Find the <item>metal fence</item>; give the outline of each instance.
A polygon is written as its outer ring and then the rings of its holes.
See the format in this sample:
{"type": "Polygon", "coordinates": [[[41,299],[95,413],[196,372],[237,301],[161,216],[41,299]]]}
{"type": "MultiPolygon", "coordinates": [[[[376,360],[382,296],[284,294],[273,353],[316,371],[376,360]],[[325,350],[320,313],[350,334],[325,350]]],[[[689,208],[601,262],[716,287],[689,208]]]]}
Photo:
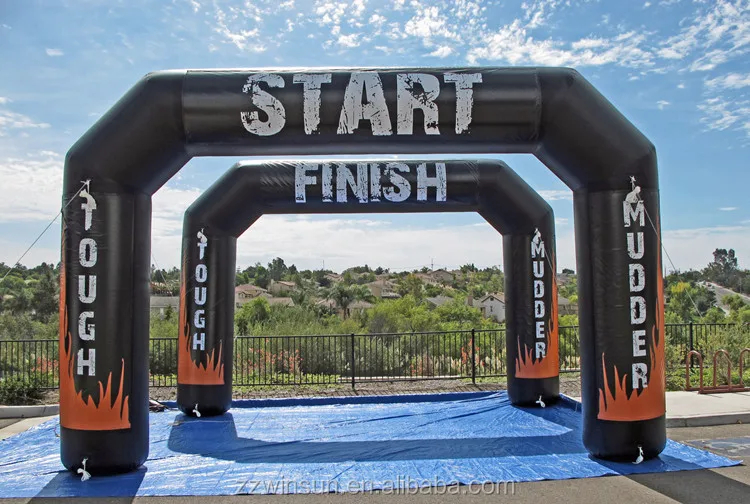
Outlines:
{"type": "MultiPolygon", "coordinates": [[[[380,381],[448,379],[498,377],[506,374],[505,329],[479,330],[374,334],[283,336],[238,336],[234,341],[233,380],[235,386],[330,384],[380,381]]],[[[58,387],[58,340],[0,340],[0,378],[19,377],[25,380],[37,380],[40,387],[50,389],[58,387]]],[[[706,354],[724,345],[728,334],[738,331],[750,332],[750,327],[725,324],[668,324],[666,328],[667,339],[675,359],[683,359],[688,349],[696,349],[706,354]]],[[[155,387],[176,387],[177,350],[175,337],[150,339],[150,384],[155,387]]],[[[580,363],[578,327],[560,327],[560,372],[579,371],[580,363]]]]}

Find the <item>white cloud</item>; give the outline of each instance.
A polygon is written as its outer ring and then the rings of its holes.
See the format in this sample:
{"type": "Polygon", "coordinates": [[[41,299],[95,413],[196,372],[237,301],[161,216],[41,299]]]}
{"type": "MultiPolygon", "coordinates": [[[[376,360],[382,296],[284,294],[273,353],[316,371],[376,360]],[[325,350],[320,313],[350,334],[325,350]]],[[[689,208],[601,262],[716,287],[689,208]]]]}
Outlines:
{"type": "Polygon", "coordinates": [[[745,48],[750,41],[750,24],[747,19],[748,0],[716,0],[705,7],[695,9],[693,19],[686,19],[679,33],[661,42],[660,57],[672,59],[684,59],[697,53],[697,58],[687,67],[692,71],[705,71],[710,70],[734,57],[742,57],[746,52],[745,48]]]}
{"type": "Polygon", "coordinates": [[[611,64],[628,67],[647,67],[653,65],[653,55],[644,46],[646,38],[644,34],[631,31],[609,38],[587,38],[571,42],[550,39],[538,40],[529,34],[527,29],[518,19],[513,22],[483,36],[480,44],[470,49],[467,58],[472,65],[482,61],[503,61],[514,65],[526,63],[555,66],[569,66],[578,67],[611,64]]]}
{"type": "Polygon", "coordinates": [[[706,80],[705,85],[711,89],[738,89],[750,86],[750,73],[746,74],[731,73],[720,77],[706,80]]]}
{"type": "Polygon", "coordinates": [[[744,99],[734,99],[723,96],[717,96],[707,99],[702,103],[698,105],[698,109],[702,111],[704,115],[701,122],[705,124],[709,130],[717,130],[722,131],[733,127],[740,130],[744,130],[747,136],[750,137],[750,100],[744,99]]]}
{"type": "MultiPolygon", "coordinates": [[[[339,271],[352,266],[364,264],[379,265],[395,269],[419,268],[434,259],[436,263],[453,267],[470,262],[483,266],[502,264],[502,237],[486,223],[424,228],[416,227],[394,227],[384,220],[356,220],[345,217],[321,220],[283,216],[263,216],[238,241],[237,265],[249,265],[258,261],[265,263],[277,256],[283,257],[287,263],[293,263],[302,268],[319,268],[325,259],[326,267],[339,271]]],[[[570,265],[575,253],[571,250],[565,252],[566,259],[560,258],[558,264],[570,265]]],[[[562,246],[558,240],[558,256],[562,246]]],[[[573,243],[563,240],[567,247],[573,243]]]]}
{"type": "Polygon", "coordinates": [[[722,211],[733,211],[738,209],[738,207],[720,207],[719,210],[722,211]]]}
{"type": "MultiPolygon", "coordinates": [[[[711,261],[713,251],[717,248],[735,248],[741,268],[750,268],[750,226],[718,226],[704,228],[663,231],[663,242],[665,247],[675,264],[676,268],[682,270],[702,268],[711,261]]],[[[665,267],[671,268],[665,255],[664,260],[665,267]]]]}
{"type": "Polygon", "coordinates": [[[573,195],[572,191],[568,190],[541,190],[537,192],[547,201],[564,200],[573,200],[573,195]]]}
{"type": "Polygon", "coordinates": [[[427,55],[430,56],[441,58],[445,58],[453,53],[453,49],[449,46],[448,46],[442,45],[444,46],[440,46],[436,49],[427,55]]]}
{"type": "Polygon", "coordinates": [[[10,130],[25,129],[45,129],[50,127],[49,123],[37,122],[25,115],[7,110],[0,109],[0,137],[5,136],[9,133],[10,130]]]}
{"type": "Polygon", "coordinates": [[[359,38],[359,34],[355,34],[345,35],[340,35],[337,40],[338,44],[343,47],[350,48],[358,47],[360,44],[359,38]]]}
{"type": "Polygon", "coordinates": [[[45,50],[47,55],[51,57],[59,57],[64,55],[64,53],[62,50],[55,48],[46,48],[45,50]]]}
{"type": "Polygon", "coordinates": [[[672,103],[668,102],[670,101],[663,100],[659,100],[658,102],[657,100],[657,106],[659,110],[663,110],[672,103]]]}
{"type": "Polygon", "coordinates": [[[62,193],[62,174],[63,158],[59,154],[44,151],[24,158],[8,158],[0,160],[0,178],[3,182],[0,186],[0,222],[15,222],[48,221],[60,210],[62,193]]]}
{"type": "Polygon", "coordinates": [[[4,105],[13,102],[9,98],[0,96],[0,105],[4,105]]]}
{"type": "Polygon", "coordinates": [[[426,48],[434,45],[433,39],[437,38],[458,39],[457,34],[449,28],[450,22],[437,6],[424,6],[417,4],[415,8],[416,14],[404,24],[404,32],[408,35],[421,39],[426,48]]]}

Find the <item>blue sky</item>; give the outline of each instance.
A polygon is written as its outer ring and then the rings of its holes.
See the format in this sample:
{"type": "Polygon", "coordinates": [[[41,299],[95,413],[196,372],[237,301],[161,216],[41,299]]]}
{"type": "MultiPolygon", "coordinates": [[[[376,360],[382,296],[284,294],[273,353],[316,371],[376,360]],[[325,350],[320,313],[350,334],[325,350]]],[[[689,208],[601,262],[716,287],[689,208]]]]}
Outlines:
{"type": "MultiPolygon", "coordinates": [[[[742,267],[750,267],[750,0],[599,0],[454,1],[450,2],[357,0],[351,3],[325,0],[251,1],[191,0],[148,2],[137,0],[0,1],[0,260],[12,264],[59,209],[63,154],[122,94],[147,72],[172,68],[246,68],[279,67],[530,65],[569,66],[578,69],[655,144],[659,155],[664,245],[679,269],[705,266],[714,247],[736,248],[742,267]]],[[[481,218],[473,214],[264,217],[239,240],[238,265],[246,265],[280,256],[301,266],[340,269],[366,262],[396,269],[429,266],[455,267],[468,261],[482,266],[502,263],[501,239],[481,218]]],[[[153,257],[161,267],[178,265],[182,214],[187,206],[234,162],[235,158],[205,158],[193,160],[154,197],[153,257]]],[[[572,194],[531,155],[500,155],[550,201],[557,215],[559,266],[574,267],[572,194]]],[[[59,225],[53,226],[23,262],[28,265],[59,260],[59,225]]]]}

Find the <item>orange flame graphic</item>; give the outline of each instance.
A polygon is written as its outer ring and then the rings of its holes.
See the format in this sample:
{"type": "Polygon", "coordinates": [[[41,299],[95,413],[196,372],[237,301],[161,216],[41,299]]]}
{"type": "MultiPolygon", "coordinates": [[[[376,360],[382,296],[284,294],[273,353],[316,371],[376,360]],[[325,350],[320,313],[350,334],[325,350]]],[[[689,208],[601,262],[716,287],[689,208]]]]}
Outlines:
{"type": "Polygon", "coordinates": [[[546,352],[545,356],[533,361],[531,349],[524,343],[522,352],[520,338],[518,341],[518,352],[516,356],[516,371],[515,376],[519,378],[527,378],[534,379],[555,377],[559,375],[559,345],[558,312],[558,301],[555,262],[554,258],[550,258],[552,271],[552,284],[550,316],[548,322],[548,338],[546,352]]]}
{"type": "Polygon", "coordinates": [[[95,403],[93,397],[83,398],[83,391],[76,391],[75,382],[73,375],[72,337],[69,331],[68,317],[66,301],[65,240],[65,229],[63,226],[62,256],[60,276],[60,331],[59,335],[60,369],[60,417],[61,425],[66,428],[81,430],[114,430],[130,428],[129,415],[129,396],[122,397],[123,393],[125,369],[124,358],[122,363],[119,387],[113,403],[112,398],[112,372],[108,375],[106,387],[99,381],[99,405],[95,403]]]}
{"type": "Polygon", "coordinates": [[[602,354],[602,368],[604,384],[604,389],[599,389],[599,411],[597,418],[602,420],[627,421],[649,420],[664,415],[666,410],[665,397],[666,380],[665,365],[665,349],[664,292],[661,256],[660,229],[659,219],[656,220],[658,254],[657,265],[658,270],[657,279],[658,284],[654,326],[651,331],[649,380],[647,386],[639,392],[633,391],[628,397],[626,385],[628,375],[624,374],[620,379],[618,370],[615,365],[615,390],[613,394],[608,381],[604,354],[602,354]]]}
{"type": "Polygon", "coordinates": [[[218,354],[215,349],[208,354],[206,365],[193,361],[190,345],[190,330],[188,322],[185,273],[186,269],[186,260],[183,261],[180,295],[179,333],[178,348],[178,384],[193,385],[224,385],[224,377],[223,348],[220,342],[218,354]]]}

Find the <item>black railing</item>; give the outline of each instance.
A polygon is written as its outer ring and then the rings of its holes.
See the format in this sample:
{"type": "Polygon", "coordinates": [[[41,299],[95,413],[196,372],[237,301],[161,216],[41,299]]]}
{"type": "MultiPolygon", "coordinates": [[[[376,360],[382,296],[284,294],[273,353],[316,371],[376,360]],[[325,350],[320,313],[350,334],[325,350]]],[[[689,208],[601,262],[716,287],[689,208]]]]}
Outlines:
{"type": "MultiPolygon", "coordinates": [[[[470,379],[475,382],[483,378],[504,376],[506,372],[505,329],[371,334],[284,336],[237,336],[234,341],[233,381],[235,386],[272,386],[276,385],[339,384],[380,381],[454,379],[470,379]]],[[[36,380],[40,388],[51,389],[58,387],[58,340],[2,340],[0,344],[0,378],[19,377],[25,380],[36,380]]],[[[687,351],[693,349],[708,354],[731,343],[734,332],[750,333],[750,327],[727,324],[667,324],[666,331],[670,364],[683,362],[687,351]]],[[[150,384],[154,387],[176,387],[177,359],[177,340],[173,338],[155,338],[150,340],[150,384]]],[[[580,369],[579,339],[577,326],[559,327],[560,372],[574,372],[580,369]]]]}

